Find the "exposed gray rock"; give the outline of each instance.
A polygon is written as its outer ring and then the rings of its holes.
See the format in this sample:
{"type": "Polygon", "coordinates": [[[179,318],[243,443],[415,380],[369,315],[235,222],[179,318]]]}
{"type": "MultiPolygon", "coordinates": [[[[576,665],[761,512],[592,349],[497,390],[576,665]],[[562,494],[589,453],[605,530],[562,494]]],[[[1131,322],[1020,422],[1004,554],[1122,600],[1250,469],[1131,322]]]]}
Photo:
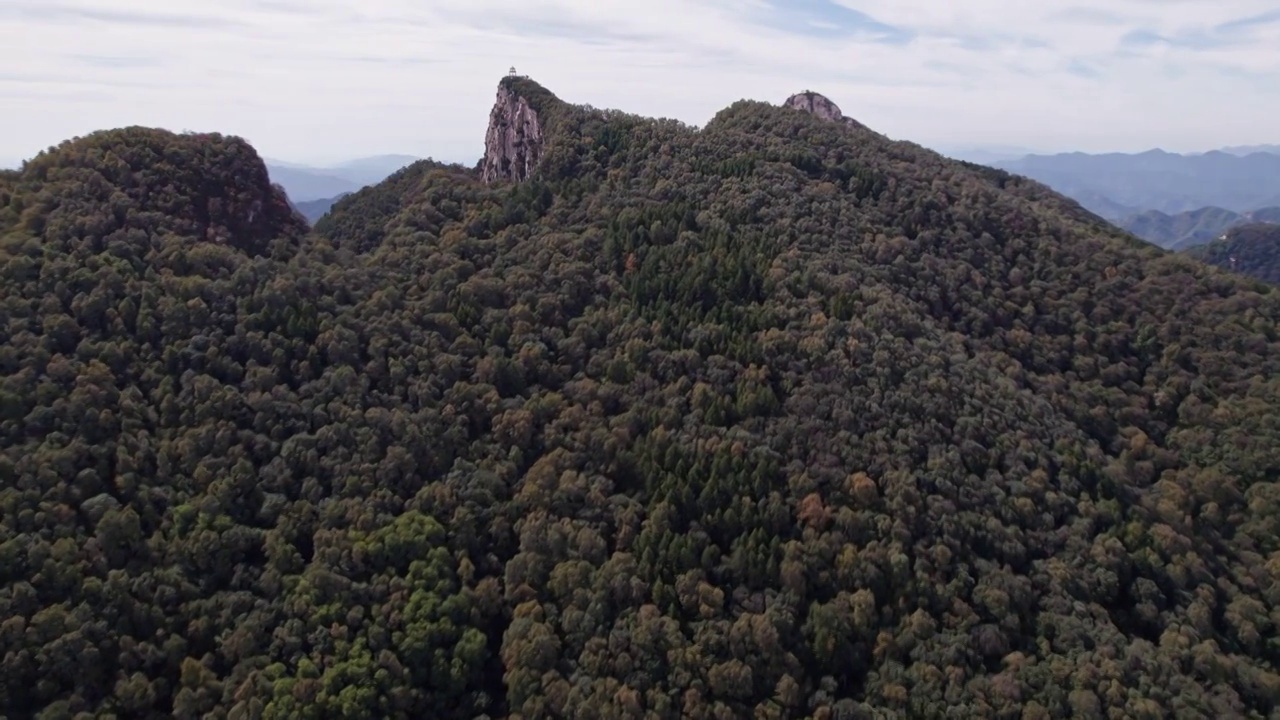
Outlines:
{"type": "Polygon", "coordinates": [[[851,127],[864,128],[862,124],[851,118],[844,116],[840,108],[831,100],[822,94],[810,91],[806,91],[791,96],[784,102],[784,106],[810,113],[822,119],[847,125],[851,127]]]}
{"type": "Polygon", "coordinates": [[[485,143],[485,153],[482,166],[482,178],[484,182],[507,181],[521,182],[531,177],[542,155],[544,138],[542,125],[536,112],[525,99],[507,87],[499,87],[495,104],[491,112],[485,143]]]}

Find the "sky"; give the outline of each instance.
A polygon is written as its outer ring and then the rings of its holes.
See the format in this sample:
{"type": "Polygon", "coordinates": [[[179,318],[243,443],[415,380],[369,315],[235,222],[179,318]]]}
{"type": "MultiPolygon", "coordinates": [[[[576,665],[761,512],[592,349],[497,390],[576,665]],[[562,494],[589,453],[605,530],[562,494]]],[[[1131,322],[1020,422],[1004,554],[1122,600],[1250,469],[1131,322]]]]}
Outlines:
{"type": "Polygon", "coordinates": [[[2,0],[0,15],[0,166],[13,164],[61,141],[103,128],[138,125],[241,135],[267,157],[319,165],[375,154],[400,153],[470,163],[479,157],[497,83],[512,65],[567,100],[703,125],[719,110],[742,98],[780,102],[792,93],[811,89],[831,97],[846,114],[891,137],[939,148],[1008,148],[1047,151],[1202,151],[1223,145],[1280,143],[1280,6],[1270,0],[630,0],[2,0]]]}

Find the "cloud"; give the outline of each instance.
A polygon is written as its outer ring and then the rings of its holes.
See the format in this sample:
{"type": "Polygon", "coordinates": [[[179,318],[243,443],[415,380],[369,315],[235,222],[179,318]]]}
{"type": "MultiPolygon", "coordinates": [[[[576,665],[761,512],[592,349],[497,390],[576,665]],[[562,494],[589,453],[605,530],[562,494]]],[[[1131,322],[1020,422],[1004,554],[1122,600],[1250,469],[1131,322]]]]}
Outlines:
{"type": "Polygon", "coordinates": [[[70,53],[64,57],[74,62],[92,66],[112,68],[135,68],[156,67],[163,64],[162,59],[151,57],[125,56],[70,53]]]}
{"type": "Polygon", "coordinates": [[[1235,19],[1218,24],[1214,29],[1221,33],[1232,33],[1273,24],[1280,23],[1280,9],[1235,19]]]}
{"type": "Polygon", "coordinates": [[[1193,149],[1277,141],[1271,120],[1280,110],[1280,15],[1273,0],[964,0],[520,0],[228,0],[212,3],[195,0],[3,0],[0,21],[10,31],[0,47],[0,100],[7,109],[0,156],[25,156],[64,139],[103,127],[133,124],[213,130],[244,135],[265,154],[316,163],[382,153],[409,153],[472,162],[479,153],[497,79],[513,64],[570,101],[705,124],[718,110],[743,97],[778,102],[792,92],[809,87],[830,95],[850,115],[891,136],[937,145],[1013,144],[1040,149],[1193,149]]]}
{"type": "Polygon", "coordinates": [[[16,91],[13,86],[33,88],[75,87],[87,89],[94,87],[165,89],[169,86],[161,82],[148,82],[126,77],[106,77],[91,81],[80,75],[71,74],[18,72],[0,72],[0,96],[8,96],[16,91]]]}
{"type": "Polygon", "coordinates": [[[360,56],[351,56],[349,57],[341,58],[341,61],[356,63],[363,63],[379,65],[409,65],[407,66],[440,65],[446,61],[437,58],[415,57],[360,56]]]}
{"type": "Polygon", "coordinates": [[[4,6],[0,6],[0,16],[15,17],[19,20],[56,22],[61,23],[87,23],[116,24],[130,26],[153,26],[169,28],[195,28],[208,30],[214,28],[242,28],[244,24],[233,19],[200,13],[177,13],[165,11],[106,8],[50,1],[8,0],[4,6]]]}
{"type": "Polygon", "coordinates": [[[916,36],[913,32],[898,26],[888,24],[834,0],[766,0],[754,8],[748,7],[747,17],[758,24],[805,36],[828,38],[858,39],[895,44],[907,44],[916,36]]]}
{"type": "Polygon", "coordinates": [[[1065,65],[1066,72],[1078,77],[1093,79],[1101,77],[1102,73],[1098,68],[1089,63],[1079,60],[1071,60],[1065,65]]]}
{"type": "Polygon", "coordinates": [[[653,33],[633,30],[585,18],[545,11],[539,11],[529,6],[513,9],[503,13],[477,6],[442,7],[437,18],[466,27],[477,32],[509,36],[529,36],[566,41],[596,46],[641,45],[661,42],[662,36],[653,33]]]}
{"type": "Polygon", "coordinates": [[[1098,7],[1082,6],[1072,6],[1053,11],[1047,18],[1060,22],[1074,25],[1093,26],[1122,26],[1130,22],[1131,18],[1111,10],[1098,7]]]}
{"type": "Polygon", "coordinates": [[[1221,23],[1209,28],[1199,27],[1190,27],[1168,34],[1162,34],[1151,29],[1141,28],[1128,31],[1120,40],[1121,45],[1126,48],[1155,46],[1162,45],[1197,50],[1231,47],[1249,39],[1244,31],[1266,24],[1272,20],[1266,15],[1258,16],[1221,23]]]}

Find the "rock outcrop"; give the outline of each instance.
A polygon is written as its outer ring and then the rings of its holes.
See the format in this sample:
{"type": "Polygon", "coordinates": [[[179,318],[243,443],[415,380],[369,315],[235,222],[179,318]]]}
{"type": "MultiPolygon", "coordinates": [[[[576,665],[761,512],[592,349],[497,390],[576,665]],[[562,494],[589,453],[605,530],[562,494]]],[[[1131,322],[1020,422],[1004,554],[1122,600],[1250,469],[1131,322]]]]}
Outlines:
{"type": "Polygon", "coordinates": [[[485,143],[485,152],[481,169],[483,182],[509,181],[520,182],[530,177],[542,155],[544,140],[544,130],[538,114],[528,101],[506,83],[499,87],[495,104],[491,112],[485,143]]]}
{"type": "Polygon", "coordinates": [[[831,100],[822,94],[810,91],[806,91],[791,96],[784,102],[784,106],[812,114],[824,120],[841,123],[851,127],[864,128],[862,124],[851,118],[844,116],[839,107],[831,100]]]}

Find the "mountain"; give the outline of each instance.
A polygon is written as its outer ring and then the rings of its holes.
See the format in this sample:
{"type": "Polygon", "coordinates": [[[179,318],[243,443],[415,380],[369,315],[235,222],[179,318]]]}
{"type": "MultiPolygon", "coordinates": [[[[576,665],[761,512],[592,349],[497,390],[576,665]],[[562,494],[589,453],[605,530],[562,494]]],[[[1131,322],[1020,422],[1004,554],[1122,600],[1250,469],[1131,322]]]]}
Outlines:
{"type": "Polygon", "coordinates": [[[353,192],[362,186],[351,180],[337,176],[326,170],[268,165],[272,180],[283,187],[291,200],[297,203],[326,199],[353,192]]]}
{"type": "Polygon", "coordinates": [[[308,235],[242,141],[138,131],[81,138],[0,179],[0,708],[10,717],[222,718],[1270,717],[1280,708],[1275,635],[1280,583],[1280,292],[1138,240],[1041,184],[787,106],[739,100],[700,128],[566,103],[528,78],[503,79],[483,161],[475,168],[421,161],[339,201],[308,235]]]}
{"type": "Polygon", "coordinates": [[[343,193],[337,197],[293,203],[295,207],[310,223],[315,223],[328,212],[334,204],[352,193],[343,193]]]}
{"type": "Polygon", "coordinates": [[[411,155],[392,154],[356,159],[328,168],[332,173],[356,183],[362,186],[375,184],[382,181],[396,171],[422,159],[411,155]]]}
{"type": "MultiPolygon", "coordinates": [[[[37,237],[50,254],[105,253],[128,261],[172,243],[170,238],[185,237],[205,245],[223,245],[253,256],[280,254],[283,243],[293,244],[306,230],[306,223],[293,212],[282,189],[272,184],[265,166],[253,148],[239,138],[207,133],[174,134],[138,126],[96,133],[64,143],[27,161],[20,172],[10,172],[7,204],[10,227],[37,237]]],[[[21,235],[10,237],[8,251],[21,250],[21,235]]],[[[82,278],[61,291],[70,292],[89,281],[82,278]]]]}
{"type": "Polygon", "coordinates": [[[1161,247],[1179,250],[1206,243],[1220,236],[1231,227],[1252,222],[1280,222],[1280,206],[1263,208],[1245,213],[1237,213],[1222,208],[1208,207],[1189,212],[1170,215],[1156,211],[1150,211],[1133,215],[1117,223],[1121,227],[1161,247]]]}
{"type": "Polygon", "coordinates": [[[419,160],[413,156],[403,155],[382,155],[358,159],[330,167],[313,167],[279,161],[268,161],[268,167],[274,181],[282,185],[295,203],[304,203],[322,200],[330,200],[380,182],[399,169],[419,160]]]}
{"type": "Polygon", "coordinates": [[[1120,218],[1125,218],[1138,213],[1139,209],[1134,206],[1122,204],[1105,195],[1098,191],[1091,189],[1077,186],[1068,195],[1079,202],[1082,206],[1102,217],[1113,220],[1120,218]]]}
{"type": "Polygon", "coordinates": [[[1187,251],[1189,255],[1216,266],[1270,283],[1280,284],[1280,223],[1250,223],[1231,228],[1221,237],[1187,251]]]}
{"type": "Polygon", "coordinates": [[[1153,150],[1144,153],[1091,155],[1080,153],[1037,155],[996,164],[1000,168],[1036,179],[1077,200],[1093,211],[1111,220],[1120,220],[1133,213],[1148,210],[1174,214],[1211,206],[1239,213],[1273,204],[1280,191],[1280,155],[1261,153],[1239,156],[1219,151],[1196,155],[1183,155],[1153,150]]]}
{"type": "Polygon", "coordinates": [[[1260,145],[1248,145],[1225,147],[1220,150],[1229,154],[1243,156],[1257,153],[1280,154],[1280,145],[1274,144],[1264,144],[1260,145]]]}
{"type": "Polygon", "coordinates": [[[933,148],[943,155],[952,158],[978,164],[993,165],[1003,161],[1014,161],[1037,153],[1033,149],[1016,146],[997,146],[937,146],[933,148]]]}

